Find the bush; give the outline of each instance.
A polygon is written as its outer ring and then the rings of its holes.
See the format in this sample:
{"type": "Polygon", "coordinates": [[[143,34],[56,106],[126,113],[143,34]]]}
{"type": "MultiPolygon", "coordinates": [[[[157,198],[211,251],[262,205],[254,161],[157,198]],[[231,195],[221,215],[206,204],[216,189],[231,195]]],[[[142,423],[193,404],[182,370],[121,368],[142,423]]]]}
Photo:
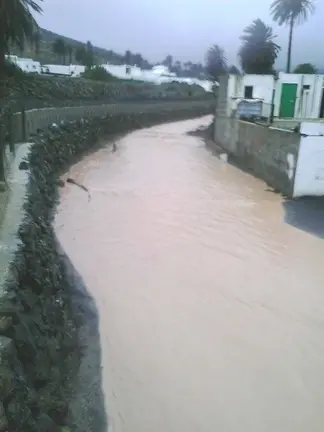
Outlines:
{"type": "Polygon", "coordinates": [[[26,73],[18,66],[15,64],[7,60],[5,60],[5,63],[4,76],[7,78],[23,79],[26,77],[26,73]]]}
{"type": "Polygon", "coordinates": [[[101,66],[94,66],[96,67],[90,69],[86,69],[82,76],[84,78],[92,80],[105,82],[110,81],[117,81],[118,79],[108,72],[107,72],[105,68],[101,66]]]}

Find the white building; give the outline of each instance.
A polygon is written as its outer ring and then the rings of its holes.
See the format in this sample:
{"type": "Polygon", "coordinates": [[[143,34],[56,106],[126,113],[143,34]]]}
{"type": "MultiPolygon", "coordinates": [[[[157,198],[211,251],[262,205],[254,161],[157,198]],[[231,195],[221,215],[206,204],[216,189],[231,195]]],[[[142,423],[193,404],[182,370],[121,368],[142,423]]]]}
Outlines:
{"type": "Polygon", "coordinates": [[[56,75],[65,76],[77,77],[79,76],[85,71],[85,67],[81,65],[60,65],[46,64],[41,67],[42,74],[56,75]]]}
{"type": "Polygon", "coordinates": [[[269,118],[271,113],[271,105],[274,97],[275,83],[275,78],[271,75],[265,75],[247,74],[237,75],[231,74],[229,76],[227,93],[228,95],[228,116],[232,115],[233,111],[239,111],[240,107],[249,104],[249,108],[245,109],[252,114],[269,118]]]}
{"type": "Polygon", "coordinates": [[[279,77],[276,84],[275,105],[274,115],[281,118],[314,119],[324,118],[324,75],[293,74],[279,73],[279,77]]]}
{"type": "Polygon", "coordinates": [[[250,108],[246,110],[252,113],[269,118],[270,116],[272,102],[274,105],[274,117],[282,119],[324,119],[324,75],[294,74],[289,74],[280,72],[277,80],[271,75],[230,75],[228,83],[228,116],[232,115],[233,111],[239,112],[239,104],[247,106],[248,101],[250,104],[250,108]]]}
{"type": "Polygon", "coordinates": [[[27,73],[36,73],[40,74],[41,72],[41,66],[40,62],[34,60],[29,58],[21,58],[17,56],[11,55],[6,55],[6,59],[11,62],[18,66],[21,70],[27,73]]]}

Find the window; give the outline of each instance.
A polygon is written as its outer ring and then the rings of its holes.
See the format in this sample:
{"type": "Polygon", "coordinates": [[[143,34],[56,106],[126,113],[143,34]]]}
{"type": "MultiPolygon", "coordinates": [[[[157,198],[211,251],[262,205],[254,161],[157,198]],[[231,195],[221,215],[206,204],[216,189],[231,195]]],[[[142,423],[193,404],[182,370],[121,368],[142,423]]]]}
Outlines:
{"type": "Polygon", "coordinates": [[[310,85],[303,85],[303,90],[310,90],[310,85]]]}
{"type": "Polygon", "coordinates": [[[253,97],[253,86],[245,86],[244,89],[244,98],[247,99],[252,99],[253,97]]]}

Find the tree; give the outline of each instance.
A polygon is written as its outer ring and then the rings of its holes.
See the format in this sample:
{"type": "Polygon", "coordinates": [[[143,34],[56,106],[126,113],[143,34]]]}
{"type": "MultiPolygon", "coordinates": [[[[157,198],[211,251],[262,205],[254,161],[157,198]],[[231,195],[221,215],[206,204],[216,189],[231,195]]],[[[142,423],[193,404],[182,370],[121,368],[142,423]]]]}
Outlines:
{"type": "Polygon", "coordinates": [[[134,65],[140,68],[142,67],[143,59],[141,54],[137,53],[136,53],[133,58],[134,65]]]}
{"type": "Polygon", "coordinates": [[[173,57],[171,55],[167,55],[165,59],[162,63],[164,65],[170,70],[172,69],[173,63],[173,57]]]}
{"type": "Polygon", "coordinates": [[[260,19],[255,19],[252,24],[245,28],[242,37],[241,35],[242,44],[238,52],[238,54],[242,68],[245,73],[256,74],[273,74],[274,72],[273,66],[281,48],[274,42],[275,35],[273,33],[272,28],[268,26],[260,19]]]}
{"type": "Polygon", "coordinates": [[[86,45],[85,53],[85,57],[84,62],[85,66],[90,69],[95,64],[95,60],[94,56],[93,47],[90,41],[88,41],[86,45]]]}
{"type": "Polygon", "coordinates": [[[71,45],[67,45],[67,51],[69,63],[71,65],[73,62],[73,46],[71,45]]]}
{"type": "Polygon", "coordinates": [[[312,0],[274,0],[270,7],[272,16],[274,20],[280,25],[289,25],[289,37],[288,44],[287,61],[286,72],[290,74],[291,65],[292,43],[294,26],[302,23],[306,21],[309,15],[314,12],[315,8],[312,0]]]}
{"type": "Polygon", "coordinates": [[[299,74],[316,74],[317,72],[317,70],[315,66],[310,63],[304,63],[299,65],[294,69],[294,73],[299,74]]]}
{"type": "Polygon", "coordinates": [[[228,73],[231,74],[236,75],[240,75],[240,71],[239,70],[235,65],[231,65],[228,70],[228,73]]]}
{"type": "Polygon", "coordinates": [[[132,54],[130,50],[127,50],[125,53],[124,57],[124,61],[126,65],[131,65],[132,58],[132,54]]]}
{"type": "Polygon", "coordinates": [[[220,76],[227,73],[227,60],[224,49],[219,46],[220,45],[215,44],[207,51],[206,58],[206,71],[213,81],[217,81],[220,76]]]}
{"type": "Polygon", "coordinates": [[[0,73],[2,76],[5,72],[5,55],[9,53],[11,45],[16,45],[22,52],[27,41],[33,46],[37,41],[37,36],[39,27],[32,13],[33,12],[41,13],[42,9],[39,4],[42,0],[37,1],[31,0],[12,0],[8,1],[0,0],[0,73]]]}
{"type": "Polygon", "coordinates": [[[58,58],[60,62],[64,65],[65,65],[66,59],[67,47],[63,39],[61,38],[57,38],[53,43],[52,48],[53,52],[58,58]]]}
{"type": "Polygon", "coordinates": [[[75,52],[75,60],[80,64],[84,65],[85,63],[86,51],[84,46],[83,45],[79,45],[75,52]]]}

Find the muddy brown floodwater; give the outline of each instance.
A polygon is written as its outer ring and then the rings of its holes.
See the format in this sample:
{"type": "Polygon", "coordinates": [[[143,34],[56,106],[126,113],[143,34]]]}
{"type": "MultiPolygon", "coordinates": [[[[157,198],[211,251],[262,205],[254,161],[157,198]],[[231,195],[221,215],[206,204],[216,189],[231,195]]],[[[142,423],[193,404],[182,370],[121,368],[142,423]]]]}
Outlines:
{"type": "Polygon", "coordinates": [[[114,154],[109,145],[75,165],[68,174],[90,190],[92,199],[89,203],[86,193],[73,185],[64,188],[55,227],[63,247],[82,276],[99,309],[102,352],[103,384],[111,432],[324,432],[324,247],[323,208],[286,202],[279,196],[266,191],[264,183],[219,160],[201,139],[185,133],[211,121],[205,118],[173,123],[134,132],[121,139],[114,154]]]}

